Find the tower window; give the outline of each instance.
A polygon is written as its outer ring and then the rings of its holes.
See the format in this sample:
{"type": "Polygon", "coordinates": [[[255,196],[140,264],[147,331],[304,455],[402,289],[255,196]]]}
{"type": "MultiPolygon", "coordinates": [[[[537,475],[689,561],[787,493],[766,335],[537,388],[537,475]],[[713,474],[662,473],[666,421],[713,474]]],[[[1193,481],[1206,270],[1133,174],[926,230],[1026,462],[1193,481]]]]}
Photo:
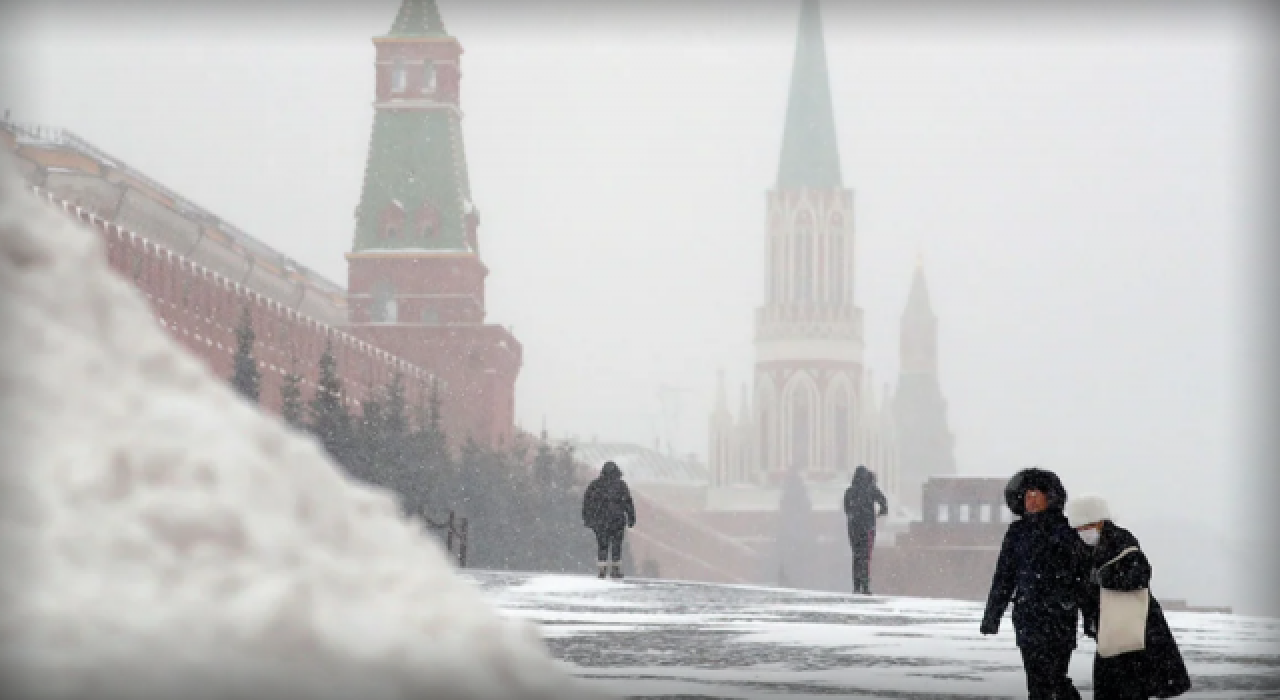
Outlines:
{"type": "Polygon", "coordinates": [[[958,506],[958,521],[964,523],[970,522],[970,508],[969,504],[962,504],[958,506]]]}
{"type": "Polygon", "coordinates": [[[811,468],[810,440],[811,436],[810,394],[808,390],[803,388],[797,388],[792,396],[791,415],[791,461],[790,468],[804,470],[811,468]]]}
{"type": "Polygon", "coordinates": [[[407,84],[407,74],[402,60],[397,59],[393,65],[391,86],[392,92],[398,93],[402,93],[406,90],[407,84]]]}
{"type": "Polygon", "coordinates": [[[950,514],[948,504],[942,503],[944,504],[938,504],[937,513],[937,521],[940,523],[945,523],[950,521],[950,514]]]}
{"type": "Polygon", "coordinates": [[[992,519],[992,508],[990,504],[981,504],[979,510],[979,521],[983,523],[989,523],[992,519]]]}
{"type": "Polygon", "coordinates": [[[834,415],[834,429],[832,433],[834,441],[834,465],[837,470],[843,471],[849,469],[849,459],[850,415],[848,399],[844,391],[840,390],[835,404],[834,415]]]}
{"type": "Polygon", "coordinates": [[[425,59],[423,63],[423,92],[428,93],[435,93],[437,86],[437,73],[433,62],[429,59],[425,59]]]}
{"type": "Polygon", "coordinates": [[[370,321],[376,323],[392,323],[398,320],[397,306],[394,287],[388,281],[380,281],[372,288],[372,297],[370,309],[370,321]]]}
{"type": "Polygon", "coordinates": [[[440,214],[430,202],[424,202],[415,215],[418,229],[423,237],[429,238],[437,234],[439,228],[440,214]]]}

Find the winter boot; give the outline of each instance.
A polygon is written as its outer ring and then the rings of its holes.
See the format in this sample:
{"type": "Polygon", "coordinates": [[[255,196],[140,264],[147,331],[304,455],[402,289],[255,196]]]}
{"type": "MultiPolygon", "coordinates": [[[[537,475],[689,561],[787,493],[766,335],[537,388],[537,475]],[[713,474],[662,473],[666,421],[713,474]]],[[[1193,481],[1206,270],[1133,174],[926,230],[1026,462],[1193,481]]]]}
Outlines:
{"type": "Polygon", "coordinates": [[[609,566],[608,562],[600,561],[602,562],[598,562],[598,578],[603,579],[607,577],[609,566]]]}
{"type": "Polygon", "coordinates": [[[622,579],[623,576],[620,564],[615,562],[612,565],[610,574],[611,578],[616,579],[622,579]]]}

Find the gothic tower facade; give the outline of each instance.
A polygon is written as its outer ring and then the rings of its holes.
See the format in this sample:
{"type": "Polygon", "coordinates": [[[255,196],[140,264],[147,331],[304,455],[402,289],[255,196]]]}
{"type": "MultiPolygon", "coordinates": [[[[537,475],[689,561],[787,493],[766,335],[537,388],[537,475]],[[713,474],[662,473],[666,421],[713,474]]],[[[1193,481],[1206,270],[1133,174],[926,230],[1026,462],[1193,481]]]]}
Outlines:
{"type": "Polygon", "coordinates": [[[353,249],[348,255],[349,322],[355,331],[377,345],[434,371],[445,382],[441,389],[447,428],[456,442],[472,439],[481,444],[500,445],[510,441],[514,427],[514,385],[521,363],[521,346],[505,327],[485,323],[485,280],[489,271],[481,260],[478,233],[480,218],[472,199],[462,132],[460,42],[447,33],[435,0],[404,0],[388,34],[375,38],[375,115],[361,196],[357,210],[353,249]]]}
{"type": "Polygon", "coordinates": [[[854,297],[855,243],[853,192],[843,184],[825,50],[820,6],[817,0],[804,0],[801,9],[777,180],[766,196],[764,299],[755,316],[755,352],[754,383],[750,405],[739,409],[750,430],[735,430],[722,393],[712,423],[712,472],[720,480],[779,486],[792,470],[811,483],[846,480],[856,465],[865,464],[880,475],[882,488],[896,484],[896,447],[883,393],[875,391],[863,367],[863,319],[854,297]],[[730,434],[743,443],[736,450],[726,447],[730,434]],[[741,460],[733,465],[725,461],[737,453],[741,460]]]}
{"type": "Polygon", "coordinates": [[[932,308],[922,263],[917,263],[900,326],[900,374],[893,406],[895,420],[901,444],[901,462],[900,475],[906,507],[920,514],[921,486],[930,476],[955,475],[954,439],[947,422],[947,405],[941,391],[938,370],[937,318],[932,308]]]}

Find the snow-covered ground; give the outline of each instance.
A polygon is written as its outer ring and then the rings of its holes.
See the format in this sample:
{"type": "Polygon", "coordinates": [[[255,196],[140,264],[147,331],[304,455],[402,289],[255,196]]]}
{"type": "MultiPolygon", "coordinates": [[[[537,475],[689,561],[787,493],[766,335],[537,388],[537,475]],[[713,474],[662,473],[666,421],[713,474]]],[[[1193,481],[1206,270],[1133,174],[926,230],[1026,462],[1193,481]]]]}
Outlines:
{"type": "MultiPolygon", "coordinates": [[[[587,577],[469,571],[469,575],[506,614],[538,621],[551,651],[577,675],[605,692],[629,697],[826,698],[833,696],[896,698],[966,697],[1025,697],[1024,677],[1007,616],[997,637],[984,637],[977,632],[982,607],[975,603],[921,599],[853,596],[790,590],[635,579],[613,582],[587,577]]],[[[1280,697],[1280,620],[1217,614],[1166,612],[1196,686],[1187,698],[1240,698],[1280,697]]],[[[1085,697],[1089,697],[1093,641],[1083,638],[1071,665],[1071,674],[1085,697]]]]}

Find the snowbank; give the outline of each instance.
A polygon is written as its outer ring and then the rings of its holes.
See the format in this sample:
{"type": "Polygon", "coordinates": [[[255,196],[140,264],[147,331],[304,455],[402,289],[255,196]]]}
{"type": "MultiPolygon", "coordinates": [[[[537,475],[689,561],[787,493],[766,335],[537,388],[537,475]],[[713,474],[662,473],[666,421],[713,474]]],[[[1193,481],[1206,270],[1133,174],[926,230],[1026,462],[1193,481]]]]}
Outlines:
{"type": "Polygon", "coordinates": [[[6,501],[0,515],[0,669],[7,692],[23,688],[25,697],[76,698],[582,698],[582,689],[551,659],[532,624],[500,617],[475,588],[453,572],[441,547],[398,513],[390,497],[347,481],[315,444],[243,402],[160,330],[142,296],[108,269],[99,239],[26,193],[0,153],[0,468],[0,491],[6,501]]]}

